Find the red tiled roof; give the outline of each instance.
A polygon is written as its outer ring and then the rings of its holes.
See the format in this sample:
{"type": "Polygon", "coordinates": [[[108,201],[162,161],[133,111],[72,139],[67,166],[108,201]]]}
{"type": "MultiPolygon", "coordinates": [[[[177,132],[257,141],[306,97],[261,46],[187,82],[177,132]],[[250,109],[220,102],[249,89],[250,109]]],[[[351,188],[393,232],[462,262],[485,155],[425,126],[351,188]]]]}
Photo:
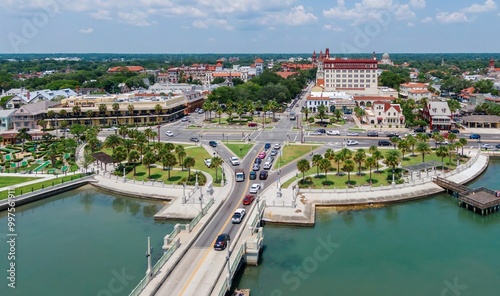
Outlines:
{"type": "Polygon", "coordinates": [[[255,61],[255,63],[264,63],[264,62],[261,58],[257,58],[255,61]]]}
{"type": "Polygon", "coordinates": [[[285,79],[289,77],[290,76],[297,74],[297,72],[277,72],[275,73],[285,79]]]}
{"type": "Polygon", "coordinates": [[[354,100],[357,101],[363,101],[367,100],[372,101],[374,100],[379,101],[391,101],[395,99],[394,97],[384,96],[354,96],[354,100]]]}
{"type": "Polygon", "coordinates": [[[107,72],[125,72],[123,71],[138,72],[146,70],[141,66],[124,66],[126,67],[121,66],[117,66],[115,67],[109,68],[107,72]]]}

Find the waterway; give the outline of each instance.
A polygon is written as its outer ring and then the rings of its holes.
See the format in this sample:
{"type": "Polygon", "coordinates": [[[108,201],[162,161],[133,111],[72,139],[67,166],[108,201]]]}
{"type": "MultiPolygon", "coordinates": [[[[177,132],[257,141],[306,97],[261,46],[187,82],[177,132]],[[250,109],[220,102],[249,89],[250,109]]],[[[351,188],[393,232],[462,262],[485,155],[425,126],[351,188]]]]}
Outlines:
{"type": "MultiPolygon", "coordinates": [[[[445,194],[439,194],[424,200],[372,209],[353,211],[337,211],[324,209],[317,212],[316,226],[312,228],[266,225],[264,229],[265,237],[265,246],[259,266],[247,266],[238,276],[235,286],[241,288],[250,288],[252,296],[271,295],[370,295],[374,296],[401,295],[445,295],[449,296],[470,295],[500,295],[496,283],[500,282],[500,212],[483,217],[459,207],[456,200],[445,194]]],[[[500,161],[493,160],[484,174],[468,186],[473,188],[482,186],[492,189],[499,189],[500,161]]]]}
{"type": "Polygon", "coordinates": [[[12,237],[7,237],[8,229],[7,212],[0,213],[0,263],[1,267],[0,286],[0,295],[74,295],[127,295],[145,275],[147,264],[145,253],[147,249],[147,236],[151,237],[153,263],[157,261],[162,254],[163,237],[172,230],[176,222],[154,222],[153,215],[162,207],[161,203],[128,198],[106,193],[89,186],[84,187],[17,208],[15,214],[15,260],[9,260],[8,253],[12,250],[7,242],[12,237]],[[8,265],[15,262],[15,289],[8,287],[8,265]]]}

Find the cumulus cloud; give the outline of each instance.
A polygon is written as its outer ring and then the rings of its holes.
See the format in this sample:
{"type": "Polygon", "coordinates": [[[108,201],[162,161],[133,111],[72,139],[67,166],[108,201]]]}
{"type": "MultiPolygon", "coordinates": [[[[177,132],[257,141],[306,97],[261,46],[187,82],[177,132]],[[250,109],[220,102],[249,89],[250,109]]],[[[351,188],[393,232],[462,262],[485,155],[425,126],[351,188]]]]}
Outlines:
{"type": "Polygon", "coordinates": [[[436,15],[436,20],[442,23],[448,24],[455,23],[459,23],[470,22],[471,20],[467,17],[465,13],[461,12],[454,12],[450,13],[446,12],[441,12],[436,15]]]}
{"type": "Polygon", "coordinates": [[[426,4],[426,1],[424,0],[410,0],[409,4],[414,8],[419,9],[425,8],[426,4]]]}
{"type": "Polygon", "coordinates": [[[145,26],[149,26],[150,24],[147,19],[148,19],[149,15],[146,13],[142,11],[136,10],[129,12],[120,12],[117,14],[120,20],[131,25],[143,27],[145,26]]]}
{"type": "Polygon", "coordinates": [[[95,19],[102,20],[111,20],[112,18],[109,11],[105,10],[98,10],[98,11],[90,13],[90,16],[95,19]]]}
{"type": "Polygon", "coordinates": [[[407,25],[409,27],[413,27],[416,25],[412,22],[408,22],[407,25]]]}
{"type": "Polygon", "coordinates": [[[336,26],[333,24],[327,24],[323,26],[323,30],[328,31],[339,32],[344,31],[344,29],[340,27],[336,26]]]}
{"type": "Polygon", "coordinates": [[[477,13],[488,12],[496,9],[497,5],[496,5],[495,1],[491,0],[486,0],[484,4],[479,4],[475,3],[470,6],[460,10],[461,12],[468,13],[477,13]]]}
{"type": "Polygon", "coordinates": [[[337,0],[337,6],[329,9],[323,10],[323,16],[330,18],[336,18],[352,20],[354,24],[362,23],[374,18],[377,19],[382,18],[389,13],[397,20],[404,20],[416,18],[416,14],[412,10],[413,7],[420,7],[425,6],[425,1],[421,0],[414,0],[413,3],[402,4],[388,0],[363,0],[352,5],[352,7],[346,7],[346,0],[337,0]]]}
{"type": "Polygon", "coordinates": [[[285,15],[282,19],[282,23],[284,23],[293,26],[297,26],[317,21],[317,17],[313,14],[309,12],[307,12],[303,6],[298,6],[293,8],[292,8],[290,12],[285,15]]]}
{"type": "Polygon", "coordinates": [[[422,23],[428,23],[432,22],[433,18],[432,20],[432,17],[426,17],[422,19],[421,22],[422,23]]]}
{"type": "Polygon", "coordinates": [[[92,28],[88,28],[84,29],[80,29],[79,32],[83,34],[89,34],[93,32],[95,30],[92,28]]]}
{"type": "Polygon", "coordinates": [[[416,16],[414,12],[410,9],[410,5],[408,4],[402,4],[404,5],[397,6],[394,11],[394,14],[397,20],[401,20],[410,19],[414,18],[416,16]]]}
{"type": "Polygon", "coordinates": [[[192,26],[196,28],[205,29],[209,28],[208,27],[208,26],[204,21],[198,20],[196,20],[192,22],[192,26]]]}

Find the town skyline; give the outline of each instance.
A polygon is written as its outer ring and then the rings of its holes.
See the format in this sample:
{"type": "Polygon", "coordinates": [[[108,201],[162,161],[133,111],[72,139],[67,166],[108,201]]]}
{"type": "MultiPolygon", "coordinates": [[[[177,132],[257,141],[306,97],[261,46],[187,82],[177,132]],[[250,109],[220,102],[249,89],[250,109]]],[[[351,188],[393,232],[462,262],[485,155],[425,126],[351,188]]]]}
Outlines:
{"type": "Polygon", "coordinates": [[[490,53],[498,52],[500,40],[493,38],[498,32],[494,26],[488,25],[498,22],[499,15],[496,1],[489,0],[472,3],[462,0],[444,4],[422,0],[394,1],[361,0],[354,3],[341,0],[330,2],[297,0],[239,1],[156,1],[152,0],[130,1],[111,1],[81,0],[76,4],[67,0],[52,0],[43,2],[36,0],[2,1],[0,5],[4,12],[0,17],[1,38],[0,53],[188,53],[301,53],[318,52],[329,47],[331,52],[347,54],[377,52],[402,53],[490,53]]]}

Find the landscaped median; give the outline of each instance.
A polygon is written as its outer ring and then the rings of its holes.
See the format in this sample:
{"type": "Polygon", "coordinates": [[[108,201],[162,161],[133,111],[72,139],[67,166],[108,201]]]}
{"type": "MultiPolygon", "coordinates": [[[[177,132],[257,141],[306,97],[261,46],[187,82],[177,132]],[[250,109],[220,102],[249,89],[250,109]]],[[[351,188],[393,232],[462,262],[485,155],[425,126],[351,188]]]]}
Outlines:
{"type": "MultiPolygon", "coordinates": [[[[55,178],[43,181],[28,185],[18,187],[10,192],[16,196],[18,196],[38,190],[44,189],[67,182],[75,180],[84,177],[89,176],[85,174],[75,174],[73,175],[68,175],[63,177],[55,178]]],[[[8,196],[8,192],[8,190],[0,191],[0,200],[6,199],[8,196]]]]}

